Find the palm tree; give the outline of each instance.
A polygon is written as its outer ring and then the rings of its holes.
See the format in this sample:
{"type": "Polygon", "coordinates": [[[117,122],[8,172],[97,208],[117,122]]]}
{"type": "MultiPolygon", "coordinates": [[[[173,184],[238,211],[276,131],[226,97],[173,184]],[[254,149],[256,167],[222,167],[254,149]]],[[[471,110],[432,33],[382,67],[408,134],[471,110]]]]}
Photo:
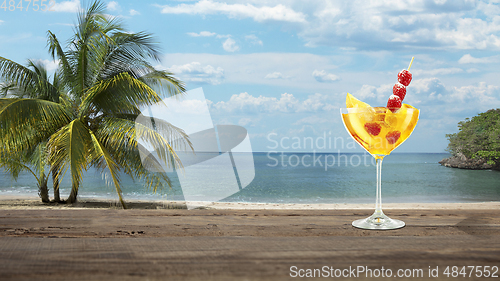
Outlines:
{"type": "MultiPolygon", "coordinates": [[[[160,147],[159,156],[166,165],[181,165],[174,149],[191,146],[184,131],[166,122],[156,122],[155,126],[168,132],[169,136],[161,135],[152,128],[135,123],[135,119],[141,114],[139,108],[161,102],[162,96],[182,94],[185,90],[183,84],[167,71],[156,70],[149,61],[159,61],[159,50],[153,39],[152,35],[144,32],[130,33],[124,30],[119,20],[105,15],[103,2],[95,1],[84,11],[79,12],[74,36],[70,38],[68,47],[64,50],[56,36],[48,30],[48,48],[53,59],[59,61],[59,68],[56,72],[58,86],[36,79],[32,72],[10,60],[0,57],[0,77],[25,92],[34,92],[44,88],[47,93],[53,93],[52,98],[45,100],[38,98],[0,98],[0,144],[4,153],[12,154],[31,149],[46,140],[49,169],[60,179],[68,169],[71,175],[72,188],[67,203],[76,202],[83,171],[92,166],[98,168],[113,184],[124,208],[118,172],[124,172],[135,178],[143,179],[154,192],[163,184],[171,185],[166,173],[155,173],[141,162],[139,150],[144,148],[136,141],[140,137],[155,147],[160,147]],[[64,89],[58,94],[54,94],[57,89],[64,89]]],[[[153,161],[146,165],[159,165],[153,161]]]]}
{"type": "Polygon", "coordinates": [[[38,192],[42,202],[46,203],[50,202],[47,183],[49,179],[45,173],[47,157],[45,147],[46,143],[42,142],[33,149],[33,150],[15,154],[11,153],[3,153],[0,157],[2,157],[0,164],[0,167],[11,173],[16,181],[21,171],[25,170],[31,173],[36,178],[39,192],[38,192]]]}
{"type": "MultiPolygon", "coordinates": [[[[28,60],[28,65],[24,67],[20,65],[15,66],[31,77],[29,85],[19,86],[14,82],[10,80],[8,84],[0,85],[0,97],[5,98],[27,98],[47,100],[55,102],[62,101],[65,97],[64,91],[59,79],[59,73],[55,73],[51,84],[49,80],[48,72],[44,64],[40,61],[28,60]]],[[[48,178],[45,174],[45,170],[47,163],[47,156],[45,152],[46,142],[42,142],[33,149],[26,150],[21,153],[3,153],[0,159],[0,166],[7,170],[16,180],[22,170],[26,170],[33,174],[37,180],[39,189],[39,194],[43,202],[49,202],[48,188],[47,184],[48,178]]],[[[55,170],[52,170],[54,197],[54,202],[60,202],[59,189],[59,179],[55,170]]],[[[5,59],[0,57],[0,61],[5,59]]]]}
{"type": "MultiPolygon", "coordinates": [[[[8,81],[9,83],[0,86],[0,97],[5,98],[9,97],[19,99],[26,98],[47,100],[55,102],[59,102],[59,96],[61,93],[58,88],[58,76],[54,74],[54,81],[50,84],[47,70],[41,61],[28,60],[28,65],[24,67],[18,64],[17,67],[23,70],[25,74],[29,74],[31,82],[29,85],[19,86],[12,81],[8,81]]],[[[48,188],[47,184],[48,178],[45,174],[45,170],[47,163],[45,148],[46,142],[42,142],[33,149],[27,149],[23,151],[15,153],[9,153],[3,152],[0,161],[0,166],[7,170],[16,180],[22,170],[26,170],[33,174],[37,180],[39,190],[39,194],[43,202],[49,202],[48,188]]],[[[54,201],[60,201],[57,195],[59,194],[57,178],[54,178],[54,201]]],[[[0,58],[2,60],[6,59],[0,58]]]]}

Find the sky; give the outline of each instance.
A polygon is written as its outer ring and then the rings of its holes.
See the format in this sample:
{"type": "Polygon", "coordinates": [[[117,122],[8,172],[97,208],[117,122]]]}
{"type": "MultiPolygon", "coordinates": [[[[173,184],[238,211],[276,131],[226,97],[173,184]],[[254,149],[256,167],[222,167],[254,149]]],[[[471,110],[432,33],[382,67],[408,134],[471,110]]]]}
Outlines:
{"type": "MultiPolygon", "coordinates": [[[[163,52],[161,61],[154,64],[159,69],[166,69],[185,82],[188,90],[203,88],[214,124],[233,124],[245,127],[249,133],[253,151],[289,151],[348,152],[361,151],[353,146],[340,118],[339,108],[344,107],[347,92],[373,106],[385,106],[399,71],[408,67],[411,58],[415,57],[411,70],[413,77],[404,102],[420,109],[420,118],[412,136],[394,152],[445,152],[448,142],[445,135],[457,132],[457,123],[489,109],[500,107],[500,1],[433,0],[343,1],[260,0],[230,1],[207,0],[195,1],[106,1],[108,14],[122,19],[128,29],[133,32],[146,31],[154,34],[163,52]],[[311,146],[310,138],[316,141],[311,146]]],[[[8,0],[0,9],[0,55],[23,64],[29,59],[43,60],[52,71],[58,64],[50,59],[46,46],[47,30],[54,32],[61,42],[67,42],[73,32],[77,10],[89,2],[53,0],[37,2],[48,6],[37,8],[24,1],[22,11],[17,1],[13,7],[8,0]]]]}

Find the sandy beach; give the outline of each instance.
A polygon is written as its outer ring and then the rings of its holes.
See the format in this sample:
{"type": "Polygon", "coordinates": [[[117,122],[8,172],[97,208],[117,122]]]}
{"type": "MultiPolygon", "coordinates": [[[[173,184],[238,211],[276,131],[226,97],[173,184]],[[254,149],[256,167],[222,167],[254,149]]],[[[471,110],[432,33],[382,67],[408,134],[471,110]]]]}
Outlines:
{"type": "MultiPolygon", "coordinates": [[[[374,208],[374,204],[318,204],[256,203],[234,202],[194,202],[189,205],[199,205],[201,209],[221,209],[244,210],[355,210],[364,209],[369,210],[374,208]]],[[[117,200],[92,199],[86,198],[78,200],[76,204],[65,204],[43,203],[36,197],[6,196],[0,196],[0,209],[61,209],[102,208],[123,209],[117,200]]],[[[475,202],[473,203],[393,203],[383,204],[383,210],[396,209],[427,209],[444,210],[448,209],[453,210],[500,210],[500,202],[475,202]]],[[[131,201],[126,201],[127,208],[134,209],[187,209],[185,202],[169,201],[146,201],[135,200],[131,201]]]]}
{"type": "Polygon", "coordinates": [[[486,275],[485,268],[492,269],[500,267],[500,202],[431,204],[384,204],[385,213],[394,218],[404,220],[408,226],[398,230],[386,231],[371,231],[352,228],[351,221],[370,215],[373,211],[373,205],[326,204],[322,205],[217,203],[195,210],[183,209],[183,202],[129,202],[129,210],[123,210],[113,201],[81,201],[74,205],[43,204],[36,199],[24,198],[1,198],[0,203],[0,275],[3,280],[244,280],[289,280],[301,277],[331,277],[338,273],[342,279],[373,279],[378,273],[383,280],[399,279],[404,276],[422,280],[439,280],[452,278],[453,266],[466,269],[466,278],[461,275],[457,279],[476,280],[475,274],[486,275]],[[446,275],[447,266],[450,274],[446,275]]]}

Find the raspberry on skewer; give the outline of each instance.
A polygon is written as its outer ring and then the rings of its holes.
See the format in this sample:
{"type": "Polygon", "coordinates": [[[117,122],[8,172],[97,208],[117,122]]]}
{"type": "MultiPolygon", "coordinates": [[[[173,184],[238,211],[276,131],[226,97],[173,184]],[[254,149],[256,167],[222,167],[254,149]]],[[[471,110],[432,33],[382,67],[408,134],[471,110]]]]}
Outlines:
{"type": "Polygon", "coordinates": [[[404,86],[408,86],[410,83],[412,79],[412,74],[407,70],[403,70],[398,73],[398,82],[404,85],[404,86]]]}
{"type": "Polygon", "coordinates": [[[395,113],[402,105],[402,101],[400,97],[395,95],[391,95],[387,103],[387,108],[391,110],[391,112],[395,113]]]}
{"type": "Polygon", "coordinates": [[[401,100],[404,100],[406,93],[406,88],[403,84],[399,83],[396,83],[393,87],[393,95],[399,96],[401,100]]]}
{"type": "Polygon", "coordinates": [[[413,56],[409,66],[407,70],[403,70],[398,73],[398,82],[404,85],[404,86],[408,86],[410,83],[412,79],[412,75],[410,71],[409,71],[411,67],[414,57],[413,56]]]}
{"type": "Polygon", "coordinates": [[[396,83],[393,87],[393,95],[390,96],[386,107],[394,113],[402,106],[402,102],[406,95],[406,88],[410,83],[413,75],[409,71],[413,62],[414,58],[413,56],[407,70],[403,70],[398,73],[398,79],[399,83],[396,83]]]}

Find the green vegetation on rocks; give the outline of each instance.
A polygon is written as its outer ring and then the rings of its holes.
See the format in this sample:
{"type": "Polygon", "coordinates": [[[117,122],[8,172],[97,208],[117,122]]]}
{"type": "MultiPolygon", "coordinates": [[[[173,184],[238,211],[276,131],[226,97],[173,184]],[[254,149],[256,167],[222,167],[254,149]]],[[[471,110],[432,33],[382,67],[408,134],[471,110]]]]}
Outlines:
{"type": "MultiPolygon", "coordinates": [[[[451,153],[455,158],[459,158],[463,161],[473,162],[477,164],[479,163],[482,168],[491,168],[500,169],[500,109],[491,109],[470,119],[468,118],[458,123],[459,132],[446,135],[449,141],[447,151],[451,153]]],[[[479,167],[470,167],[472,168],[480,168],[479,167]]]]}

